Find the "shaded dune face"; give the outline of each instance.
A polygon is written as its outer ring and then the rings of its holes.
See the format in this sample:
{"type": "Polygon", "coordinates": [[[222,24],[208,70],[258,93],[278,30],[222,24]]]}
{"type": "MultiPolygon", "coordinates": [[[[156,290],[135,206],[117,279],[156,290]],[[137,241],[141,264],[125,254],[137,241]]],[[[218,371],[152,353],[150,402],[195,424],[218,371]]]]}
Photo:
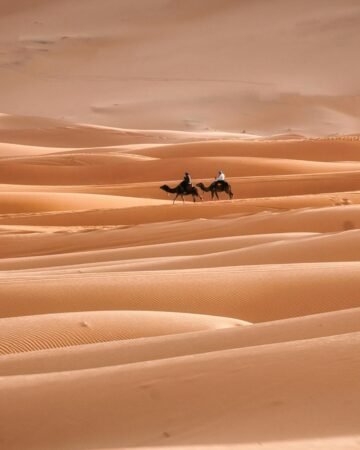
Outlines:
{"type": "Polygon", "coordinates": [[[0,11],[0,450],[111,450],[128,448],[209,450],[256,449],[360,449],[360,274],[360,125],[358,36],[360,8],[358,0],[245,1],[231,0],[136,0],[19,1],[1,0],[0,11]],[[217,200],[206,189],[194,203],[190,195],[173,203],[175,194],[160,187],[177,187],[187,171],[191,174],[193,186],[209,186],[221,169],[234,195],[220,192],[217,200]]]}

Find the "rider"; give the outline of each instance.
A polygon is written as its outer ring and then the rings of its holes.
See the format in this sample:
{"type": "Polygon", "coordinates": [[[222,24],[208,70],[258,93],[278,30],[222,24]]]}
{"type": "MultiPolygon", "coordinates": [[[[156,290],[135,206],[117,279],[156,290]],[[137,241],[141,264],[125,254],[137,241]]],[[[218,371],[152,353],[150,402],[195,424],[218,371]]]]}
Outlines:
{"type": "Polygon", "coordinates": [[[211,187],[218,183],[225,184],[225,175],[223,171],[221,170],[220,170],[215,178],[215,179],[211,185],[211,187]]]}
{"type": "Polygon", "coordinates": [[[215,181],[225,181],[225,176],[224,172],[220,170],[218,173],[217,177],[215,177],[215,181]]]}
{"type": "Polygon", "coordinates": [[[191,176],[189,172],[185,172],[183,179],[183,180],[180,184],[184,190],[185,192],[190,188],[192,187],[192,181],[191,176]]]}

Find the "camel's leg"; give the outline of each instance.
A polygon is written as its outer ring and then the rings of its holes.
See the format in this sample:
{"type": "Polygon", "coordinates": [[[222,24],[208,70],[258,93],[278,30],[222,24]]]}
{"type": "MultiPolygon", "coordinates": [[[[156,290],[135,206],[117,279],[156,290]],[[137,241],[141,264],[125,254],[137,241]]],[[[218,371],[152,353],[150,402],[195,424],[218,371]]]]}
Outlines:
{"type": "Polygon", "coordinates": [[[215,191],[215,194],[218,201],[219,199],[219,197],[217,191],[215,191]]]}
{"type": "Polygon", "coordinates": [[[184,201],[184,196],[182,194],[181,197],[184,205],[185,199],[184,201]]]}
{"type": "Polygon", "coordinates": [[[175,202],[179,194],[177,193],[174,199],[173,204],[175,204],[175,202]]]}

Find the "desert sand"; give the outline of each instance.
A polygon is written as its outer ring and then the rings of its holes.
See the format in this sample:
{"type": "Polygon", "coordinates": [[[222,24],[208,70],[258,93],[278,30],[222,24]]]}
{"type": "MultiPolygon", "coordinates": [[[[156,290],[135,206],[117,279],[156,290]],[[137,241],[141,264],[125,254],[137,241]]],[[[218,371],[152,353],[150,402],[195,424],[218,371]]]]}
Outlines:
{"type": "Polygon", "coordinates": [[[356,0],[283,1],[193,0],[86,1],[2,0],[0,8],[0,446],[4,450],[117,450],[127,448],[212,450],[295,449],[360,449],[360,123],[358,41],[360,6],[356,0]],[[188,170],[194,182],[209,185],[220,168],[224,171],[235,195],[232,199],[222,192],[218,201],[199,189],[203,201],[176,201],[159,187],[165,184],[175,187],[188,170]]]}

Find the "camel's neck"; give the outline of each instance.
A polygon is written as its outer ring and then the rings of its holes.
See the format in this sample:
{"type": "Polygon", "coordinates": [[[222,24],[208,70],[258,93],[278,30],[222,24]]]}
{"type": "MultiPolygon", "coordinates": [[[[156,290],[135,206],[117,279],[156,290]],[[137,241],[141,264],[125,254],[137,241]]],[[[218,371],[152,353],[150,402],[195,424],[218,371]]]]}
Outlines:
{"type": "Polygon", "coordinates": [[[168,186],[167,185],[166,190],[167,192],[171,193],[175,193],[177,192],[176,188],[172,188],[168,186]]]}

